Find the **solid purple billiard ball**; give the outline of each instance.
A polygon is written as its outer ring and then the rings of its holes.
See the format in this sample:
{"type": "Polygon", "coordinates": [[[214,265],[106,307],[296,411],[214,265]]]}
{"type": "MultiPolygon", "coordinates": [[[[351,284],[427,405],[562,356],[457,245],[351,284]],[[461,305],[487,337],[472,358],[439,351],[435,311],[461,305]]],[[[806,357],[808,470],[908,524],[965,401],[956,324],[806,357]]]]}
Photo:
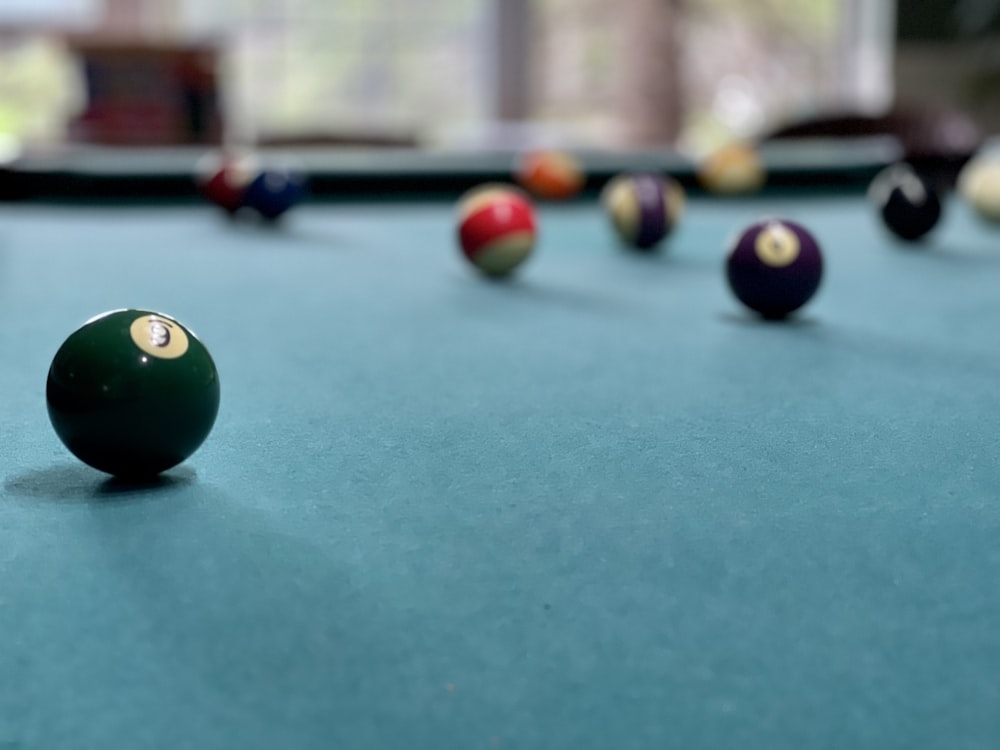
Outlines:
{"type": "Polygon", "coordinates": [[[270,221],[276,220],[302,200],[305,190],[304,178],[293,170],[266,167],[249,183],[243,195],[242,206],[253,210],[264,219],[270,221]]]}
{"type": "Polygon", "coordinates": [[[822,255],[818,244],[810,232],[797,223],[779,219],[768,219],[753,224],[742,232],[733,244],[726,262],[728,280],[733,293],[743,304],[768,319],[781,319],[803,306],[815,293],[820,285],[823,269],[822,255]]]}

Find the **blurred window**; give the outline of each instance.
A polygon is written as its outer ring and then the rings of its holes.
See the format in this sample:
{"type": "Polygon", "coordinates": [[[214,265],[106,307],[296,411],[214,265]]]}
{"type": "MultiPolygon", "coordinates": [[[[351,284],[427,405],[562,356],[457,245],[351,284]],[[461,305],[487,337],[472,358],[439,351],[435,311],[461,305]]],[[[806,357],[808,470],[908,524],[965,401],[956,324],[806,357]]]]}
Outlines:
{"type": "Polygon", "coordinates": [[[702,149],[730,139],[753,136],[758,131],[804,117],[835,111],[872,113],[885,110],[891,104],[894,2],[890,0],[634,0],[620,5],[599,0],[536,0],[540,16],[539,31],[540,69],[544,88],[536,115],[564,123],[584,139],[611,142],[627,141],[634,118],[655,116],[648,103],[637,111],[629,102],[657,90],[660,78],[677,75],[675,100],[662,102],[662,109],[678,109],[674,136],[684,145],[702,149]],[[670,36],[657,32],[656,24],[664,22],[663,6],[675,7],[669,18],[676,26],[670,36]],[[621,17],[640,5],[647,17],[624,22],[621,17]]]}
{"type": "Polygon", "coordinates": [[[339,0],[181,0],[184,33],[216,36],[228,50],[223,79],[229,83],[227,106],[237,135],[250,138],[278,134],[334,132],[361,140],[416,137],[433,142],[460,125],[484,119],[488,94],[484,89],[486,54],[483,48],[484,0],[339,0]]]}
{"type": "Polygon", "coordinates": [[[102,0],[4,0],[0,7],[0,26],[27,26],[42,27],[46,26],[63,28],[93,24],[99,12],[102,0]]]}
{"type": "MultiPolygon", "coordinates": [[[[599,0],[5,0],[0,12],[0,28],[31,17],[35,29],[48,23],[64,28],[68,22],[154,41],[214,42],[221,51],[224,106],[232,135],[247,139],[277,136],[342,136],[344,140],[415,139],[430,145],[510,145],[508,138],[557,140],[579,146],[642,145],[659,137],[697,149],[797,118],[831,110],[878,111],[890,104],[894,0],[629,0],[621,4],[599,0]],[[669,33],[650,33],[667,7],[673,8],[669,33]],[[519,84],[526,92],[511,124],[511,93],[519,84]],[[636,128],[637,123],[662,116],[664,127],[636,128]],[[676,77],[676,86],[655,86],[663,75],[676,77]],[[633,17],[645,6],[649,24],[633,17]],[[502,13],[506,36],[496,33],[502,13]],[[512,46],[512,33],[527,37],[512,46]]],[[[21,107],[0,83],[0,110],[21,107]]]]}

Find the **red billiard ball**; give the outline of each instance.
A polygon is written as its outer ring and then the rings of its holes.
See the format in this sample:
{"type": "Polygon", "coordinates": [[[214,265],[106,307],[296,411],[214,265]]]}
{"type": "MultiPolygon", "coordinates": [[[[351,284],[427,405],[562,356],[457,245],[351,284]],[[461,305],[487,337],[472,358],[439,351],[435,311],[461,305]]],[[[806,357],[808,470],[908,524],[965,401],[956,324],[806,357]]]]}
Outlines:
{"type": "Polygon", "coordinates": [[[202,159],[196,170],[198,186],[201,193],[208,201],[231,215],[235,215],[238,210],[243,207],[245,195],[250,184],[260,171],[258,160],[250,153],[223,153],[212,153],[202,159]]]}
{"type": "Polygon", "coordinates": [[[751,225],[741,233],[733,244],[726,262],[727,277],[731,290],[743,304],[768,319],[781,319],[803,306],[813,297],[821,282],[823,270],[823,259],[819,245],[810,232],[797,223],[778,219],[768,219],[751,225]]]}
{"type": "Polygon", "coordinates": [[[586,175],[579,159],[569,152],[554,150],[536,150],[527,152],[521,155],[515,168],[515,180],[523,188],[536,197],[546,200],[560,201],[572,198],[579,194],[585,185],[586,175]]]}
{"type": "Polygon", "coordinates": [[[651,174],[628,174],[617,176],[607,184],[602,192],[602,203],[616,232],[627,248],[649,251],[655,249],[672,231],[683,212],[685,197],[683,189],[674,179],[651,174]]]}
{"type": "Polygon", "coordinates": [[[529,198],[513,186],[489,184],[475,188],[461,197],[458,206],[458,233],[459,243],[465,258],[484,274],[495,277],[502,277],[510,273],[530,256],[535,244],[537,232],[534,208],[529,198]]]}

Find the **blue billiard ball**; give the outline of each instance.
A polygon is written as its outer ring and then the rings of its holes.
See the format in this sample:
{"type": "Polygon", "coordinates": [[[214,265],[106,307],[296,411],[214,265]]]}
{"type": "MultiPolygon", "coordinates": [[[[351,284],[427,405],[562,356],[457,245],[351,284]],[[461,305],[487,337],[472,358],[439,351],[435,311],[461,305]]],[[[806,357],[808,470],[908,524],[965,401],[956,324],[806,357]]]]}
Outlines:
{"type": "Polygon", "coordinates": [[[254,211],[266,220],[272,221],[277,219],[302,200],[305,192],[305,180],[301,175],[291,170],[266,167],[248,185],[243,196],[243,206],[254,211]]]}

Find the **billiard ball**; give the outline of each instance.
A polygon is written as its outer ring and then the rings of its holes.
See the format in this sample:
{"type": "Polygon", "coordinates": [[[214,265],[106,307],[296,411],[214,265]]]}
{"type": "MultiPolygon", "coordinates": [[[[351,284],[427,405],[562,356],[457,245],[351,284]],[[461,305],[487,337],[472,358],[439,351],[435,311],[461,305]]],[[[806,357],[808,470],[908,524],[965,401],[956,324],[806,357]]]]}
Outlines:
{"type": "Polygon", "coordinates": [[[48,413],[54,430],[66,447],[81,461],[108,474],[128,478],[145,478],[154,476],[186,460],[204,441],[214,424],[220,401],[219,377],[211,355],[199,339],[175,319],[156,312],[134,309],[110,311],[91,319],[67,338],[55,355],[48,373],[46,392],[48,413]]]}
{"type": "Polygon", "coordinates": [[[885,226],[900,239],[911,242],[922,238],[938,224],[942,214],[942,205],[935,187],[909,164],[901,163],[885,168],[875,177],[869,188],[869,196],[876,208],[885,226]]]}
{"type": "Polygon", "coordinates": [[[249,183],[243,196],[242,205],[254,211],[265,221],[274,222],[302,200],[305,190],[305,181],[300,173],[289,168],[266,166],[249,183]]]}
{"type": "Polygon", "coordinates": [[[703,188],[710,192],[722,195],[737,195],[754,193],[762,188],[766,180],[766,170],[761,156],[753,146],[743,143],[733,143],[722,147],[712,152],[701,161],[696,172],[696,177],[703,188]]]}
{"type": "Polygon", "coordinates": [[[532,195],[543,200],[562,201],[575,197],[582,191],[586,180],[586,175],[579,158],[568,152],[559,150],[541,149],[523,153],[515,166],[515,179],[518,184],[532,195]]]}
{"type": "Polygon", "coordinates": [[[1000,223],[1000,152],[995,153],[985,153],[975,156],[965,165],[959,175],[958,190],[960,195],[979,217],[990,223],[1000,223]]]}
{"type": "Polygon", "coordinates": [[[199,161],[196,170],[197,184],[202,195],[211,203],[233,217],[243,207],[245,194],[250,183],[260,173],[260,166],[255,156],[248,152],[220,152],[208,154],[199,161]]]}
{"type": "Polygon", "coordinates": [[[797,223],[778,219],[768,219],[753,224],[740,233],[732,245],[726,261],[727,278],[732,291],[743,304],[768,319],[781,319],[798,309],[811,299],[820,285],[823,269],[823,259],[819,245],[810,232],[797,223]]]}
{"type": "Polygon", "coordinates": [[[458,202],[458,232],[459,244],[466,259],[487,276],[501,277],[510,273],[528,258],[534,247],[536,239],[536,221],[534,208],[529,198],[515,187],[501,184],[487,184],[473,189],[464,195],[458,202]]]}
{"type": "Polygon", "coordinates": [[[685,201],[684,191],[680,184],[671,178],[652,174],[624,174],[610,180],[602,192],[602,203],[616,232],[626,247],[642,250],[653,250],[670,234],[682,214],[685,201]]]}

